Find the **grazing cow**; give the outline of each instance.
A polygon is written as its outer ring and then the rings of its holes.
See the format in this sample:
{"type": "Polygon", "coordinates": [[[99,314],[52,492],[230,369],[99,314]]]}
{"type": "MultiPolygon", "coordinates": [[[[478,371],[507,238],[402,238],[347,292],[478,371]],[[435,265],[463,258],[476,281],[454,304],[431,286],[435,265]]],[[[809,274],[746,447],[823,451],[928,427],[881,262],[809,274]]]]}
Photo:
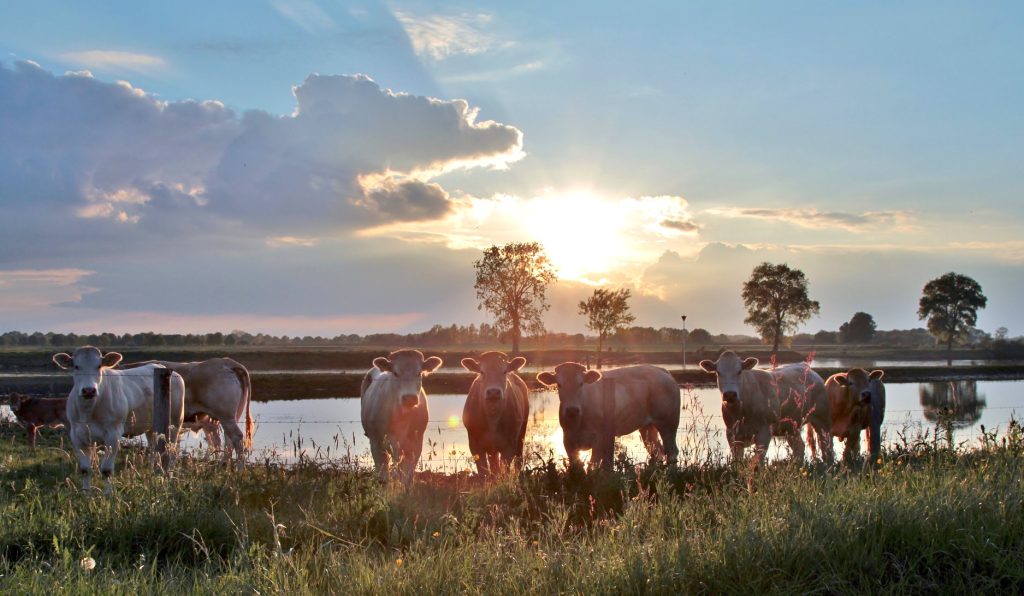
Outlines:
{"type": "Polygon", "coordinates": [[[886,394],[882,378],[885,373],[881,370],[875,370],[869,373],[862,368],[854,368],[845,373],[838,373],[830,376],[825,385],[831,408],[832,434],[846,443],[843,458],[847,462],[860,455],[860,432],[867,431],[871,461],[876,461],[880,454],[881,440],[881,426],[884,418],[886,394]]]}
{"type": "Polygon", "coordinates": [[[364,431],[369,441],[374,462],[382,482],[387,482],[390,476],[392,461],[397,459],[395,463],[402,481],[407,485],[411,482],[414,470],[422,451],[423,437],[429,418],[426,394],[422,387],[422,378],[441,366],[442,360],[437,357],[425,358],[419,350],[403,349],[391,353],[386,357],[379,357],[373,360],[374,367],[367,372],[361,384],[361,420],[364,431]]]}
{"type": "Polygon", "coordinates": [[[521,464],[526,428],[529,415],[528,386],[515,372],[526,364],[526,358],[518,357],[508,360],[506,354],[496,351],[482,353],[479,359],[465,358],[460,362],[464,368],[478,374],[469,390],[463,413],[463,421],[468,433],[469,447],[481,475],[497,472],[504,466],[509,466],[516,458],[521,464]]]}
{"type": "Polygon", "coordinates": [[[591,450],[601,439],[605,422],[602,389],[604,380],[614,380],[615,402],[614,434],[619,437],[639,430],[644,444],[652,458],[666,455],[670,464],[675,463],[678,456],[676,437],[680,414],[680,390],[672,375],[663,369],[649,365],[637,365],[614,369],[603,374],[596,370],[588,370],[580,363],[566,362],[555,367],[553,372],[542,372],[536,377],[539,382],[548,387],[557,386],[559,398],[559,420],[563,433],[564,446],[571,463],[578,464],[580,450],[591,450]]]}
{"type": "MultiPolygon", "coordinates": [[[[803,461],[805,449],[798,430],[807,423],[817,435],[818,446],[824,461],[831,463],[834,457],[832,448],[830,408],[823,380],[805,362],[768,370],[756,369],[758,358],[741,359],[731,350],[721,354],[716,362],[704,360],[699,363],[705,371],[716,374],[718,387],[722,396],[722,414],[726,429],[726,437],[734,459],[740,459],[746,446],[755,445],[759,464],[763,462],[772,436],[785,437],[797,460],[803,461]]],[[[809,428],[808,439],[813,459],[815,446],[809,428]]]]}
{"type": "MultiPolygon", "coordinates": [[[[238,458],[237,462],[240,467],[245,461],[245,452],[251,449],[254,425],[251,413],[251,384],[249,372],[243,365],[230,358],[221,357],[195,362],[148,361],[124,366],[125,369],[152,364],[163,366],[181,375],[185,382],[185,416],[186,428],[194,431],[203,430],[211,447],[215,449],[221,448],[219,427],[223,427],[226,436],[238,458]],[[245,415],[245,429],[244,434],[237,423],[245,415]]],[[[225,461],[230,460],[232,450],[225,451],[225,461]]]]}
{"type": "Polygon", "coordinates": [[[18,393],[12,393],[10,397],[10,407],[17,420],[26,430],[27,436],[32,447],[36,447],[37,431],[39,427],[62,428],[67,428],[66,404],[67,397],[53,398],[45,398],[24,396],[18,393]]]}
{"type": "MultiPolygon", "coordinates": [[[[99,467],[107,481],[106,493],[112,491],[111,479],[121,437],[131,437],[146,433],[150,446],[155,446],[157,437],[153,425],[154,383],[153,371],[163,366],[152,364],[129,370],[113,370],[123,357],[114,351],[103,355],[97,347],[85,346],[75,350],[74,355],[59,353],[53,356],[53,361],[62,369],[71,371],[75,383],[67,400],[67,417],[70,427],[71,444],[78,455],[80,470],[83,476],[83,490],[88,491],[90,487],[91,453],[94,443],[101,442],[108,448],[99,467]]],[[[172,373],[170,381],[170,400],[168,444],[174,446],[183,421],[184,407],[184,380],[176,373],[172,373]]]]}

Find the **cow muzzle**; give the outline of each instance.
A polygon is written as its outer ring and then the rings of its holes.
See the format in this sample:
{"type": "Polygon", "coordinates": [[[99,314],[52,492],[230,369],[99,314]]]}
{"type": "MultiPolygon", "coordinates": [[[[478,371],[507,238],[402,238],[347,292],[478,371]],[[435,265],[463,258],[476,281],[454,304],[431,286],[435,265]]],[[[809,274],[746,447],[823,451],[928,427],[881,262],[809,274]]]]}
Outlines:
{"type": "Polygon", "coordinates": [[[860,395],[860,400],[862,404],[869,404],[871,401],[872,393],[869,391],[863,391],[860,395]]]}
{"type": "Polygon", "coordinates": [[[485,393],[485,399],[488,403],[493,404],[499,402],[502,398],[502,389],[487,389],[485,393]]]}
{"type": "Polygon", "coordinates": [[[401,402],[404,407],[409,408],[413,408],[417,406],[419,401],[418,396],[414,394],[407,394],[401,396],[401,402]]]}
{"type": "Polygon", "coordinates": [[[97,396],[97,389],[94,387],[86,387],[81,389],[81,396],[83,399],[87,399],[91,400],[97,396]]]}
{"type": "Polygon", "coordinates": [[[738,393],[734,391],[727,391],[722,393],[723,401],[733,404],[737,402],[738,398],[738,393]]]}
{"type": "Polygon", "coordinates": [[[572,421],[578,419],[581,413],[581,409],[577,406],[570,406],[565,408],[565,415],[567,419],[572,421]]]}

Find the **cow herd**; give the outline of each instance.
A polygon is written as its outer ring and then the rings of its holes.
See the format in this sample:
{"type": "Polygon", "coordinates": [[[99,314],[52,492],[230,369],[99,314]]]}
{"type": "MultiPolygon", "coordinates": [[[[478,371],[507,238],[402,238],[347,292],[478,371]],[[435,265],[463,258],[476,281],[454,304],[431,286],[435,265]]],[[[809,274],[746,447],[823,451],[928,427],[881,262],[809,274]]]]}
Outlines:
{"type": "MultiPolygon", "coordinates": [[[[93,445],[107,446],[99,467],[109,489],[121,437],[146,434],[150,444],[155,444],[154,411],[154,369],[170,369],[170,425],[166,440],[175,445],[181,429],[204,431],[211,446],[219,449],[221,427],[230,444],[224,455],[227,462],[235,452],[240,467],[252,445],[251,384],[247,369],[228,357],[188,363],[156,361],[119,365],[123,356],[88,346],[52,357],[55,364],[72,374],[74,385],[67,398],[11,397],[11,409],[34,443],[38,427],[66,425],[79,466],[84,490],[89,490],[93,445]]],[[[716,376],[727,440],[733,458],[739,459],[747,446],[754,446],[758,464],[763,460],[772,437],[785,438],[797,460],[804,460],[803,427],[812,458],[833,462],[833,437],[845,442],[844,459],[849,460],[860,454],[860,433],[867,432],[871,459],[878,459],[885,404],[884,372],[855,369],[823,379],[806,362],[764,370],[757,368],[758,360],[726,351],[716,361],[702,360],[699,367],[716,376]]],[[[536,375],[538,384],[558,390],[558,418],[570,464],[580,464],[580,451],[595,450],[601,442],[638,431],[650,456],[674,464],[678,456],[677,436],[681,410],[679,385],[667,370],[646,364],[627,366],[602,373],[568,361],[536,375]]],[[[361,421],[379,478],[385,482],[395,476],[408,485],[419,462],[429,416],[423,378],[439,369],[442,359],[406,348],[375,359],[360,387],[361,421]]],[[[476,374],[464,404],[463,421],[478,473],[485,477],[518,465],[523,459],[525,436],[530,413],[527,384],[518,374],[527,360],[492,351],[460,361],[466,370],[476,374]]]]}

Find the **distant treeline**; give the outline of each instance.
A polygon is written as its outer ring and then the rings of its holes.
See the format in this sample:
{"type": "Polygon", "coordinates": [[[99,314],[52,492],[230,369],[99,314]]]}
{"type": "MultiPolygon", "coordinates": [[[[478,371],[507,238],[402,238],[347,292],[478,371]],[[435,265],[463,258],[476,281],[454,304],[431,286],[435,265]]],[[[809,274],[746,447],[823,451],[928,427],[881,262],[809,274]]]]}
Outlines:
{"type": "MultiPolygon", "coordinates": [[[[381,346],[405,347],[462,346],[471,347],[502,346],[508,339],[491,325],[485,323],[480,325],[435,325],[429,330],[419,333],[342,334],[333,337],[254,334],[239,330],[228,333],[217,332],[202,334],[125,333],[75,334],[9,331],[0,335],[0,345],[7,347],[68,347],[88,344],[101,347],[262,346],[340,347],[381,346]]],[[[703,347],[757,345],[763,344],[761,338],[745,335],[713,334],[702,328],[684,331],[679,328],[634,326],[622,329],[611,336],[609,343],[612,348],[626,349],[640,347],[676,349],[681,347],[685,335],[688,350],[703,347]]],[[[801,333],[787,339],[792,347],[854,344],[914,348],[934,347],[936,339],[924,328],[904,330],[877,330],[868,342],[844,342],[844,335],[838,331],[820,331],[813,334],[801,333]]],[[[585,348],[596,342],[596,338],[582,334],[547,333],[542,336],[523,339],[524,349],[585,348]]],[[[963,345],[997,350],[1019,351],[1024,348],[1024,338],[993,337],[976,329],[963,345]]]]}

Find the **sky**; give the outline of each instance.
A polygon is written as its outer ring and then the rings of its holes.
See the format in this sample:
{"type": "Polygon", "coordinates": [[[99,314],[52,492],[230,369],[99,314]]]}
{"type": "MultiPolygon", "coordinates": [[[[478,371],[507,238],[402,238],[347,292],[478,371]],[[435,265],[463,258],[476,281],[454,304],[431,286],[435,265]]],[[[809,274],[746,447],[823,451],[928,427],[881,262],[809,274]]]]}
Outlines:
{"type": "Polygon", "coordinates": [[[422,331],[436,324],[488,322],[475,297],[473,263],[493,243],[540,241],[558,271],[545,321],[549,331],[584,331],[576,305],[597,287],[630,288],[636,325],[704,327],[713,333],[748,333],[740,288],[759,262],[787,263],[804,271],[821,310],[801,331],[834,330],[859,310],[872,314],[881,329],[922,327],[915,312],[925,282],[952,270],[975,278],[990,300],[977,319],[980,329],[1024,334],[1020,298],[1024,289],[1024,5],[1014,2],[515,2],[405,2],[285,0],[238,2],[33,2],[6,2],[0,22],[0,331],[201,333],[233,330],[294,335],[422,331]]]}

